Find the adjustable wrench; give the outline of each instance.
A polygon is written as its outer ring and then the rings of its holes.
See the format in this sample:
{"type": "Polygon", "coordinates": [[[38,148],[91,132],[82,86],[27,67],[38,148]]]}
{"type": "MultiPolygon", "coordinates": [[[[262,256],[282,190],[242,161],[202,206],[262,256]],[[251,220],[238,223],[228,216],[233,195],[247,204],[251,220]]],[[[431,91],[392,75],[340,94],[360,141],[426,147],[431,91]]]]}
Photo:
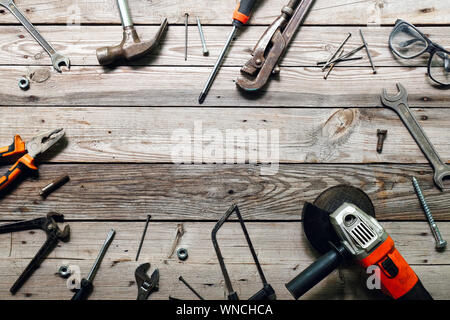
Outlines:
{"type": "Polygon", "coordinates": [[[61,66],[65,66],[70,69],[70,59],[60,54],[55,50],[51,44],[47,42],[39,32],[31,23],[19,9],[14,2],[14,0],[0,0],[0,6],[4,7],[10,11],[45,50],[49,54],[51,58],[54,69],[62,73],[61,66]]]}
{"type": "Polygon", "coordinates": [[[410,110],[408,103],[408,91],[399,83],[396,84],[399,91],[398,95],[392,96],[388,95],[385,88],[381,96],[381,101],[383,105],[394,110],[398,114],[425,155],[434,169],[434,180],[436,185],[442,190],[450,188],[450,185],[444,185],[444,179],[450,176],[450,166],[443,162],[442,160],[415,117],[410,110]]]}
{"type": "Polygon", "coordinates": [[[138,293],[137,300],[147,300],[151,293],[159,290],[159,271],[160,270],[156,269],[149,278],[147,273],[150,268],[150,263],[140,265],[136,270],[135,273],[136,282],[138,287],[138,293]]]}

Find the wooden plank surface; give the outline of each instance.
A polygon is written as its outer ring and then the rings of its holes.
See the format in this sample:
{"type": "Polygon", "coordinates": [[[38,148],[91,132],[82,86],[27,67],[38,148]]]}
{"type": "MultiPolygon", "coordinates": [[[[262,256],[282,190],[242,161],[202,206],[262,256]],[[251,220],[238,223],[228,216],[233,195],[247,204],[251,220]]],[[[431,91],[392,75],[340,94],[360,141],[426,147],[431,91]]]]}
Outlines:
{"type": "MultiPolygon", "coordinates": [[[[402,83],[408,91],[411,106],[432,107],[449,107],[450,92],[436,88],[426,74],[426,68],[389,67],[380,69],[375,76],[369,68],[354,67],[350,68],[339,68],[326,82],[320,69],[316,67],[294,68],[281,68],[281,80],[273,80],[259,93],[251,93],[237,90],[235,81],[240,72],[238,67],[224,67],[220,72],[203,106],[250,107],[315,107],[372,107],[379,106],[382,89],[387,88],[394,94],[396,81],[402,83]]],[[[0,71],[0,93],[3,97],[1,106],[46,106],[50,105],[73,106],[198,106],[198,97],[210,72],[210,68],[184,67],[173,67],[169,68],[156,66],[137,68],[125,66],[106,72],[102,67],[72,67],[70,72],[61,74],[51,73],[50,79],[43,83],[32,83],[31,89],[25,92],[15,89],[19,78],[36,70],[25,67],[1,66],[0,71]],[[173,84],[173,79],[177,79],[177,85],[173,84]],[[124,83],[131,84],[124,87],[124,83]]]]}
{"type": "MultiPolygon", "coordinates": [[[[351,0],[340,0],[331,2],[327,0],[317,0],[313,7],[312,12],[305,21],[306,24],[358,25],[371,23],[378,24],[394,24],[396,19],[400,17],[416,24],[448,24],[450,9],[445,1],[426,0],[418,2],[414,0],[386,0],[381,2],[370,0],[357,1],[351,0]]],[[[69,23],[98,24],[121,24],[115,1],[102,1],[80,0],[75,4],[70,0],[35,0],[31,2],[23,0],[16,0],[17,5],[22,9],[34,24],[65,24],[69,23]]],[[[237,2],[236,0],[209,0],[206,7],[203,1],[193,0],[155,0],[150,3],[144,0],[135,0],[129,3],[135,23],[144,24],[158,24],[163,17],[167,17],[170,23],[184,24],[184,13],[188,12],[192,17],[200,17],[205,24],[229,24],[237,2]]],[[[280,13],[281,8],[286,4],[286,0],[272,0],[268,1],[260,1],[254,12],[251,23],[256,24],[270,24],[280,13]]],[[[2,23],[16,23],[14,17],[4,11],[0,11],[3,16],[1,20],[2,23]]]]}
{"type": "Polygon", "coordinates": [[[380,220],[424,220],[425,216],[412,187],[411,176],[416,176],[420,182],[435,218],[439,220],[450,220],[448,195],[438,190],[433,183],[431,170],[426,166],[378,165],[365,166],[361,165],[281,165],[277,174],[273,176],[261,176],[261,166],[245,165],[195,165],[178,166],[172,165],[118,164],[112,165],[90,164],[77,164],[73,165],[41,165],[39,179],[27,179],[5,194],[1,200],[3,209],[1,218],[18,220],[41,216],[50,211],[57,211],[66,215],[67,219],[144,220],[149,213],[156,219],[165,220],[218,220],[233,202],[238,203],[244,216],[248,219],[269,221],[274,220],[301,220],[301,212],[305,201],[313,201],[324,189],[341,184],[346,184],[361,188],[368,193],[375,205],[377,216],[380,220]],[[42,202],[38,194],[41,188],[64,172],[70,173],[71,181],[42,202]]]}
{"type": "MultiPolygon", "coordinates": [[[[122,162],[145,163],[168,163],[181,162],[188,163],[224,163],[238,150],[244,150],[245,162],[253,159],[250,149],[267,145],[267,149],[276,151],[269,158],[280,163],[415,163],[428,164],[427,160],[395,112],[384,108],[324,109],[208,108],[169,108],[111,107],[107,108],[89,107],[44,108],[36,107],[4,107],[0,124],[0,145],[10,144],[14,135],[19,133],[25,141],[41,131],[62,127],[66,129],[66,140],[39,159],[43,162],[67,162],[71,163],[92,162],[113,163],[122,162]],[[389,129],[382,155],[376,152],[377,129],[389,129]],[[209,152],[207,148],[211,144],[223,148],[223,156],[209,152]],[[188,156],[176,151],[182,147],[191,151],[188,156]],[[231,131],[236,134],[236,143],[229,143],[231,131]],[[198,145],[203,145],[202,153],[193,148],[198,145]],[[219,136],[209,137],[214,130],[220,132],[219,136]],[[268,137],[263,139],[262,132],[268,132],[268,137]],[[258,136],[251,136],[255,129],[258,136]]],[[[417,108],[413,111],[444,161],[450,162],[450,131],[444,130],[450,126],[447,108],[417,108]]],[[[258,156],[259,164],[263,160],[258,156]]]]}
{"type": "MultiPolygon", "coordinates": [[[[144,223],[79,223],[71,222],[71,241],[58,247],[15,297],[10,296],[8,290],[12,282],[18,276],[45,239],[45,234],[25,232],[19,235],[0,235],[1,242],[11,244],[0,249],[0,298],[62,299],[69,299],[71,294],[63,280],[54,274],[62,263],[79,266],[82,275],[86,274],[94,260],[108,230],[114,227],[117,233],[96,278],[93,299],[135,299],[137,291],[134,281],[134,270],[140,263],[151,262],[154,269],[159,267],[161,274],[160,290],[150,299],[167,299],[169,295],[183,299],[195,299],[189,291],[177,280],[181,274],[207,299],[224,299],[223,281],[210,238],[213,223],[184,223],[185,234],[178,245],[189,250],[190,256],[186,262],[181,262],[176,258],[167,258],[175,235],[177,223],[151,223],[139,262],[133,261],[144,223]],[[46,283],[53,290],[42,290],[42,283],[46,283]]],[[[284,285],[316,259],[318,255],[310,249],[299,222],[283,223],[247,223],[247,227],[268,280],[274,287],[280,299],[291,299],[284,285]]],[[[448,265],[440,265],[448,261],[449,252],[439,253],[434,250],[434,242],[426,223],[387,222],[382,224],[395,240],[398,249],[418,274],[435,299],[445,299],[449,288],[449,282],[437,280],[447,278],[450,270],[448,265]]],[[[238,223],[228,223],[220,231],[218,239],[236,290],[244,299],[260,289],[260,283],[238,223]]],[[[336,271],[304,298],[325,299],[372,299],[374,294],[365,288],[364,270],[350,264],[336,271]]],[[[440,223],[444,238],[450,236],[450,223],[440,223]]]]}
{"type": "MultiPolygon", "coordinates": [[[[202,53],[201,43],[197,26],[189,26],[189,41],[188,60],[184,61],[185,26],[171,25],[169,31],[165,35],[158,49],[145,57],[129,63],[133,65],[192,66],[206,66],[211,67],[215,62],[232,27],[226,26],[205,25],[204,30],[206,41],[210,54],[206,58],[202,53]]],[[[94,66],[98,64],[95,52],[98,47],[116,45],[122,40],[122,26],[80,26],[40,26],[39,30],[61,52],[68,56],[73,66],[94,66]]],[[[305,26],[300,29],[290,46],[288,52],[282,60],[281,66],[297,67],[302,66],[315,66],[318,61],[326,61],[337,48],[348,33],[352,33],[352,38],[348,41],[347,51],[360,45],[359,27],[327,26],[305,26]]],[[[2,32],[0,36],[0,65],[51,65],[51,60],[35,40],[20,26],[2,26],[2,32]]],[[[374,63],[379,67],[386,66],[426,66],[428,62],[428,54],[415,59],[399,59],[392,54],[388,46],[388,39],[392,30],[391,26],[374,28],[370,27],[362,27],[366,39],[369,44],[374,63]]],[[[224,62],[224,66],[242,66],[249,58],[254,46],[266,29],[266,26],[253,26],[243,30],[234,42],[224,62]]],[[[450,27],[420,27],[420,30],[444,47],[450,47],[450,27]]],[[[160,26],[136,26],[137,30],[142,40],[151,39],[156,33],[160,26]]],[[[362,56],[363,60],[347,62],[341,66],[370,66],[364,50],[355,56],[362,56]]]]}
{"type": "MultiPolygon", "coordinates": [[[[164,16],[168,18],[170,27],[159,48],[147,57],[127,65],[105,68],[98,66],[94,50],[100,46],[118,44],[122,31],[115,1],[16,0],[17,4],[51,43],[72,60],[72,70],[58,75],[51,66],[49,57],[9,12],[0,7],[0,88],[2,116],[0,128],[0,145],[8,145],[16,133],[26,139],[45,129],[66,127],[66,139],[40,160],[39,175],[26,177],[0,197],[2,206],[1,223],[40,217],[51,211],[63,212],[72,230],[71,241],[58,247],[16,296],[9,295],[8,289],[44,242],[46,236],[40,231],[0,236],[0,299],[69,299],[72,294],[55,272],[63,262],[79,266],[84,277],[90,268],[109,229],[116,228],[117,234],[96,279],[93,299],[135,299],[137,292],[133,274],[138,264],[134,259],[146,216],[152,215],[140,262],[150,262],[161,271],[161,290],[150,299],[167,299],[169,295],[182,299],[194,299],[192,295],[177,279],[181,274],[208,299],[225,299],[224,283],[209,236],[213,225],[232,203],[238,202],[267,277],[281,299],[292,299],[283,285],[317,258],[304,237],[301,222],[301,211],[305,201],[313,201],[324,189],[340,184],[354,185],[366,191],[374,202],[378,218],[395,240],[397,246],[435,299],[448,299],[450,268],[449,251],[435,252],[432,234],[411,184],[411,175],[418,178],[444,238],[450,237],[449,200],[447,194],[438,190],[432,181],[432,169],[395,113],[379,106],[381,89],[388,88],[393,94],[396,82],[402,82],[408,90],[414,112],[445,161],[450,162],[447,112],[450,100],[450,91],[433,84],[426,75],[427,56],[411,60],[400,60],[389,51],[387,40],[396,19],[402,18],[416,25],[433,40],[445,47],[450,47],[450,5],[445,1],[383,0],[317,0],[281,64],[281,74],[259,93],[249,94],[236,89],[235,81],[259,37],[278,15],[288,0],[260,1],[250,22],[235,41],[203,107],[198,105],[197,98],[230,30],[231,16],[237,0],[180,0],[130,1],[133,17],[142,40],[152,38],[164,16]],[[272,176],[261,174],[265,164],[225,164],[204,153],[201,160],[193,150],[193,164],[175,165],[173,151],[180,145],[173,135],[182,132],[189,137],[183,145],[198,146],[199,138],[192,134],[200,123],[202,132],[240,130],[236,145],[223,147],[225,152],[245,151],[245,160],[249,160],[249,154],[260,147],[245,143],[247,130],[279,130],[279,165],[272,176]],[[362,60],[338,66],[326,82],[315,62],[329,58],[348,32],[354,34],[345,50],[360,45],[359,27],[364,31],[379,73],[373,76],[364,51],[362,60]],[[189,249],[190,259],[184,263],[168,256],[178,223],[183,223],[186,232],[178,245],[189,249]],[[38,194],[40,188],[64,172],[70,173],[71,181],[43,201],[38,194]],[[198,16],[202,21],[211,56],[203,58],[195,20],[198,16]],[[376,129],[389,129],[383,154],[376,154],[376,129]],[[188,61],[184,61],[184,12],[190,13],[188,61]],[[33,74],[30,91],[22,92],[16,87],[19,77],[33,74]],[[38,83],[38,73],[50,75],[48,80],[38,83]]],[[[238,224],[230,222],[220,233],[221,247],[236,289],[243,300],[261,288],[259,280],[238,224]]],[[[353,265],[346,265],[335,272],[305,297],[309,299],[372,299],[381,297],[365,289],[365,271],[353,265]]],[[[222,142],[202,140],[202,146],[211,147],[222,142]]],[[[6,170],[7,163],[0,163],[0,170],[6,170]]]]}

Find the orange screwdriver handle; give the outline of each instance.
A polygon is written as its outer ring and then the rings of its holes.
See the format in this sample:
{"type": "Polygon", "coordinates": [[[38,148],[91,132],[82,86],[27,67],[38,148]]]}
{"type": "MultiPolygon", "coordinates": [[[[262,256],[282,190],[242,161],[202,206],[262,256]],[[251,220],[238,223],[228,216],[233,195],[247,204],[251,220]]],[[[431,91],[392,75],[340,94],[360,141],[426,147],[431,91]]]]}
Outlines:
{"type": "Polygon", "coordinates": [[[0,191],[1,191],[8,187],[15,180],[16,180],[19,175],[24,171],[28,169],[34,170],[38,170],[34,163],[34,158],[29,155],[30,154],[26,154],[16,162],[7,172],[4,176],[0,178],[0,191]]]}
{"type": "Polygon", "coordinates": [[[25,142],[23,141],[19,135],[15,135],[13,143],[9,146],[0,148],[0,158],[3,158],[8,157],[13,155],[22,154],[25,152],[25,142]]]}
{"type": "Polygon", "coordinates": [[[256,0],[242,0],[234,12],[233,17],[233,23],[236,27],[240,27],[248,22],[254,6],[256,2],[256,0]]]}

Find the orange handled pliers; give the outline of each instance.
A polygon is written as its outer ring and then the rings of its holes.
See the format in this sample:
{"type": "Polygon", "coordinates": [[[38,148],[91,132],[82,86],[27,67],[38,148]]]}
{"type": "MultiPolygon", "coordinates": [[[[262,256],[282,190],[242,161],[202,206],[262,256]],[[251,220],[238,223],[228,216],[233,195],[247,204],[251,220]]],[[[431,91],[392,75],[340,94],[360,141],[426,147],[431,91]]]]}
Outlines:
{"type": "Polygon", "coordinates": [[[49,149],[63,137],[65,133],[64,129],[57,129],[50,131],[41,133],[33,138],[28,142],[23,141],[19,135],[16,135],[12,144],[6,147],[0,148],[0,159],[14,156],[23,155],[7,172],[4,176],[0,178],[0,191],[1,191],[8,187],[21,173],[27,169],[36,170],[38,169],[35,164],[35,158],[49,149]]]}

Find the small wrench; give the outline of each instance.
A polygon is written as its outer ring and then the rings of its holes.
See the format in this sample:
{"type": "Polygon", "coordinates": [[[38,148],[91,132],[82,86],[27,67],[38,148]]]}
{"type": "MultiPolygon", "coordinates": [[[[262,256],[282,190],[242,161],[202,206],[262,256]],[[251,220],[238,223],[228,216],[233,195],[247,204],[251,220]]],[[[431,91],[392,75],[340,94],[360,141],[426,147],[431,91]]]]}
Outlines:
{"type": "Polygon", "coordinates": [[[434,180],[436,185],[442,190],[446,189],[450,187],[444,185],[444,179],[450,176],[450,166],[443,162],[433,145],[426,135],[423,129],[411,111],[408,104],[408,91],[398,82],[397,85],[399,92],[396,96],[389,96],[385,88],[381,96],[381,101],[383,105],[394,110],[400,117],[408,129],[420,148],[431,164],[434,170],[434,180]]]}
{"type": "Polygon", "coordinates": [[[146,274],[150,268],[150,263],[140,265],[136,270],[135,273],[136,282],[138,287],[138,293],[137,300],[147,300],[151,293],[159,290],[159,271],[157,268],[150,277],[146,274]]]}
{"type": "Polygon", "coordinates": [[[14,0],[0,0],[0,6],[4,7],[10,11],[45,50],[49,54],[51,58],[54,69],[62,73],[61,66],[65,66],[70,69],[70,59],[60,54],[55,50],[51,44],[47,42],[39,32],[25,16],[19,9],[14,2],[14,0]]]}

